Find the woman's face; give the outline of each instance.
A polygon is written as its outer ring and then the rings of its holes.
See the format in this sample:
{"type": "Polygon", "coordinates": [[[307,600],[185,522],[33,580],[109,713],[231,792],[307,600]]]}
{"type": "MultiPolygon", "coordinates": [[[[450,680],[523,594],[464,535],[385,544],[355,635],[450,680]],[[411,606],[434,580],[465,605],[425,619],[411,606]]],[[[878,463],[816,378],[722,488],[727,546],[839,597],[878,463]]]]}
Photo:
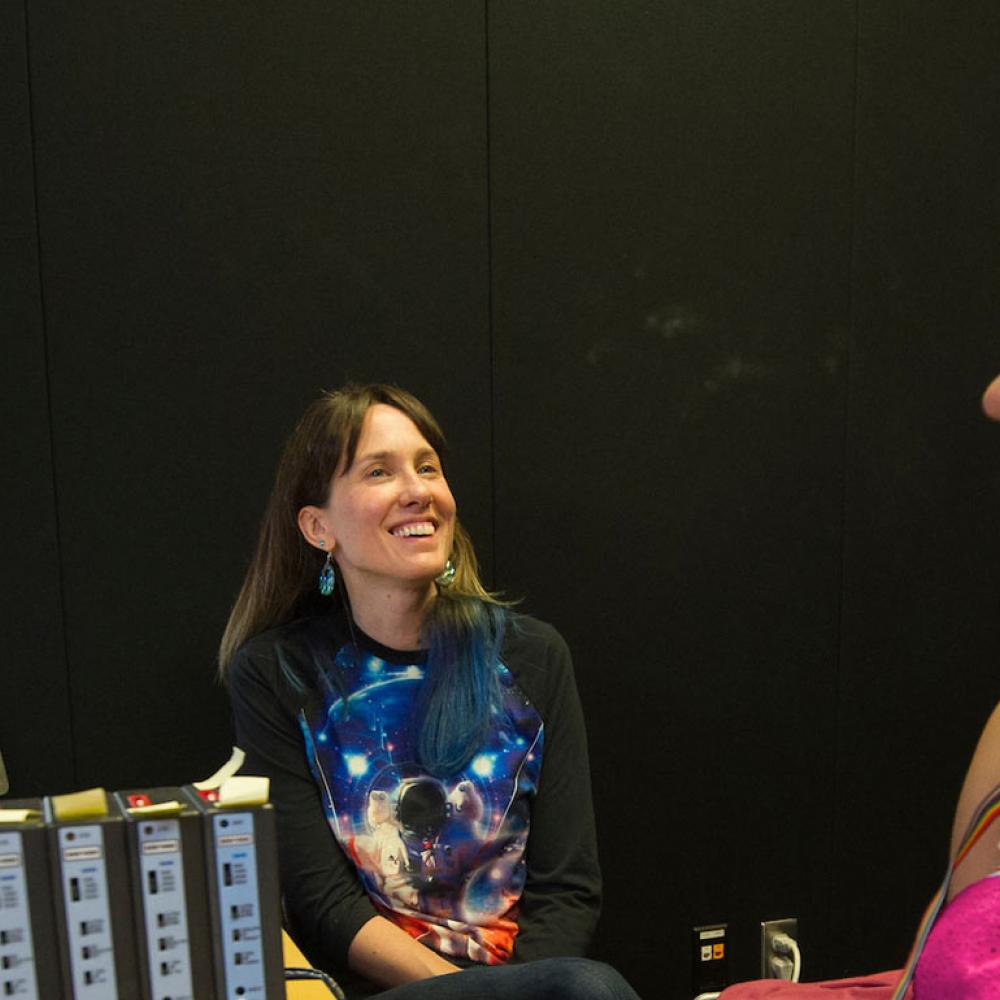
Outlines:
{"type": "Polygon", "coordinates": [[[378,403],[366,412],[352,467],[333,475],[328,503],[322,510],[322,519],[333,547],[333,554],[348,590],[355,599],[366,586],[390,583],[428,583],[443,570],[452,548],[456,505],[442,470],[440,459],[414,423],[400,409],[378,403]]]}

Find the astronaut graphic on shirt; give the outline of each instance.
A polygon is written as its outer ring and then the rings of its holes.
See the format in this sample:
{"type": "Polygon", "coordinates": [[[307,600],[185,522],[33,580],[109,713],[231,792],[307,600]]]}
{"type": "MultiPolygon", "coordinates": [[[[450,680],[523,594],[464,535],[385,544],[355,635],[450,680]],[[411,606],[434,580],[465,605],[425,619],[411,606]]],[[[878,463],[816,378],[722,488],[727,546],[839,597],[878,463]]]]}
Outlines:
{"type": "Polygon", "coordinates": [[[351,645],[341,648],[334,661],[342,683],[330,686],[319,717],[301,721],[312,768],[324,791],[328,822],[380,910],[417,938],[434,937],[433,946],[446,954],[462,955],[479,962],[496,963],[510,958],[517,926],[513,912],[525,881],[524,851],[529,832],[530,808],[541,766],[543,735],[542,720],[501,663],[497,667],[502,697],[481,747],[462,771],[443,780],[424,772],[415,761],[414,703],[425,674],[421,664],[396,665],[351,645]]]}

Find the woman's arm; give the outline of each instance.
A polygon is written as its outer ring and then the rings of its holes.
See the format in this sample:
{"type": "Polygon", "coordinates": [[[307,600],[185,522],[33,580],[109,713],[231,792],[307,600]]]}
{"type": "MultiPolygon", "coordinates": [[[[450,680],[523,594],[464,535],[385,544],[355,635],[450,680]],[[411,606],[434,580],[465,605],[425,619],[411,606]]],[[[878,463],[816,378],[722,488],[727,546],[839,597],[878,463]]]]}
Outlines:
{"type": "MultiPolygon", "coordinates": [[[[960,796],[953,825],[950,857],[955,858],[975,808],[1000,781],[1000,704],[994,710],[981,735],[968,770],[960,796]]],[[[982,837],[956,871],[949,890],[949,899],[968,885],[995,871],[1000,863],[1000,851],[998,847],[1000,831],[992,830],[982,837]]]]}
{"type": "Polygon", "coordinates": [[[352,970],[381,986],[390,987],[429,977],[460,971],[457,967],[433,950],[421,944],[400,928],[384,917],[376,916],[366,923],[355,936],[349,948],[349,962],[352,970]]]}
{"type": "Polygon", "coordinates": [[[309,770],[290,686],[282,677],[271,649],[240,650],[229,669],[229,685],[237,743],[246,753],[245,772],[269,776],[278,829],[278,852],[283,901],[292,935],[312,964],[336,975],[347,967],[383,987],[458,970],[454,966],[377,913],[352,865],[338,845],[328,824],[318,789],[309,770]]]}
{"type": "Polygon", "coordinates": [[[597,922],[601,899],[601,881],[598,861],[585,728],[569,651],[563,638],[549,626],[526,617],[512,621],[508,664],[523,690],[542,715],[545,727],[542,765],[537,794],[532,807],[530,832],[526,852],[527,878],[521,900],[514,960],[525,961],[546,957],[584,955],[597,922]]]}

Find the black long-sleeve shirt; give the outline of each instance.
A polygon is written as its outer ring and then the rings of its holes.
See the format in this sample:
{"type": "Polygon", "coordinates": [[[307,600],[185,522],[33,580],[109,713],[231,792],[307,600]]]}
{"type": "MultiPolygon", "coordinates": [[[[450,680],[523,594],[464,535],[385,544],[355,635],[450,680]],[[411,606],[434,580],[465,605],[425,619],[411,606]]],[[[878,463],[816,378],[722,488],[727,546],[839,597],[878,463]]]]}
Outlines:
{"type": "Polygon", "coordinates": [[[421,775],[408,752],[406,709],[422,676],[423,654],[390,650],[348,626],[342,611],[296,621],[251,639],[230,665],[229,680],[237,742],[248,755],[244,770],[269,776],[278,825],[280,873],[287,921],[301,948],[316,966],[344,974],[350,942],[372,915],[384,914],[448,956],[489,962],[584,954],[600,907],[600,886],[584,725],[567,646],[554,628],[524,615],[511,615],[500,658],[508,725],[455,780],[443,782],[421,775]],[[456,915],[468,921],[467,933],[450,934],[456,915]],[[487,898],[490,881],[499,881],[503,896],[487,898]],[[516,924],[512,955],[503,944],[516,924]]]}

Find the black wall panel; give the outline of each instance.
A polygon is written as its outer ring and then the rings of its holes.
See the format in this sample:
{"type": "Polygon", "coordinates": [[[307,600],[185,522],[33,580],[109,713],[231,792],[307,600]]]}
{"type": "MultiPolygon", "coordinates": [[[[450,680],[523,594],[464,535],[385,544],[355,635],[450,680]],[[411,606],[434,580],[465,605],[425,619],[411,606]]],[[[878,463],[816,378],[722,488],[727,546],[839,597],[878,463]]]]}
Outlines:
{"type": "Polygon", "coordinates": [[[831,836],[827,796],[835,775],[838,609],[849,288],[854,4],[717,4],[505,5],[490,9],[491,133],[497,359],[497,564],[499,581],[564,630],[574,651],[589,720],[608,903],[598,949],[628,973],[643,996],[689,996],[690,926],[716,919],[732,923],[733,973],[748,978],[758,968],[756,921],[795,914],[814,941],[826,934],[831,836]]]}
{"type": "Polygon", "coordinates": [[[835,871],[864,868],[865,878],[835,884],[835,931],[829,945],[851,971],[902,964],[922,912],[943,872],[953,808],[976,737],[1000,692],[994,656],[1000,636],[996,571],[1000,556],[997,516],[1000,475],[1000,432],[979,413],[978,396],[1000,366],[1000,267],[998,186],[1000,77],[996,59],[1000,14],[995,5],[908,4],[882,0],[863,4],[859,35],[855,292],[856,322],[852,347],[849,482],[845,512],[844,652],[841,681],[841,783],[838,789],[835,871]]]}
{"type": "Polygon", "coordinates": [[[73,784],[75,747],[65,655],[61,603],[62,581],[50,446],[50,429],[39,250],[35,218],[26,14],[22,5],[0,6],[0,157],[0,330],[4,360],[0,367],[0,421],[3,462],[2,520],[4,525],[2,579],[3,716],[0,722],[0,746],[14,795],[30,795],[52,786],[73,784]]]}
{"type": "Polygon", "coordinates": [[[40,219],[46,247],[52,396],[71,668],[76,701],[80,781],[116,784],[194,778],[229,750],[225,698],[212,681],[214,651],[252,544],[280,444],[309,397],[348,378],[395,380],[423,395],[455,435],[457,490],[475,537],[490,541],[488,420],[462,421],[489,381],[483,12],[437,4],[401,12],[396,5],[144,6],[112,4],[95,9],[41,1],[34,4],[32,37],[40,219]]]}
{"type": "Polygon", "coordinates": [[[998,369],[997,9],[873,0],[546,3],[147,5],[32,0],[0,11],[4,169],[0,320],[11,365],[1,367],[5,458],[15,488],[4,495],[5,690],[14,692],[0,734],[17,793],[198,778],[228,752],[227,703],[213,680],[213,654],[252,545],[280,444],[308,398],[347,379],[399,381],[426,400],[452,438],[451,480],[491,580],[564,631],[574,652],[588,719],[608,902],[596,947],[649,997],[689,998],[690,926],[729,920],[733,974],[757,973],[757,920],[798,916],[808,980],[898,965],[943,863],[953,802],[976,734],[997,696],[1000,431],[980,417],[975,398],[998,369]]]}

